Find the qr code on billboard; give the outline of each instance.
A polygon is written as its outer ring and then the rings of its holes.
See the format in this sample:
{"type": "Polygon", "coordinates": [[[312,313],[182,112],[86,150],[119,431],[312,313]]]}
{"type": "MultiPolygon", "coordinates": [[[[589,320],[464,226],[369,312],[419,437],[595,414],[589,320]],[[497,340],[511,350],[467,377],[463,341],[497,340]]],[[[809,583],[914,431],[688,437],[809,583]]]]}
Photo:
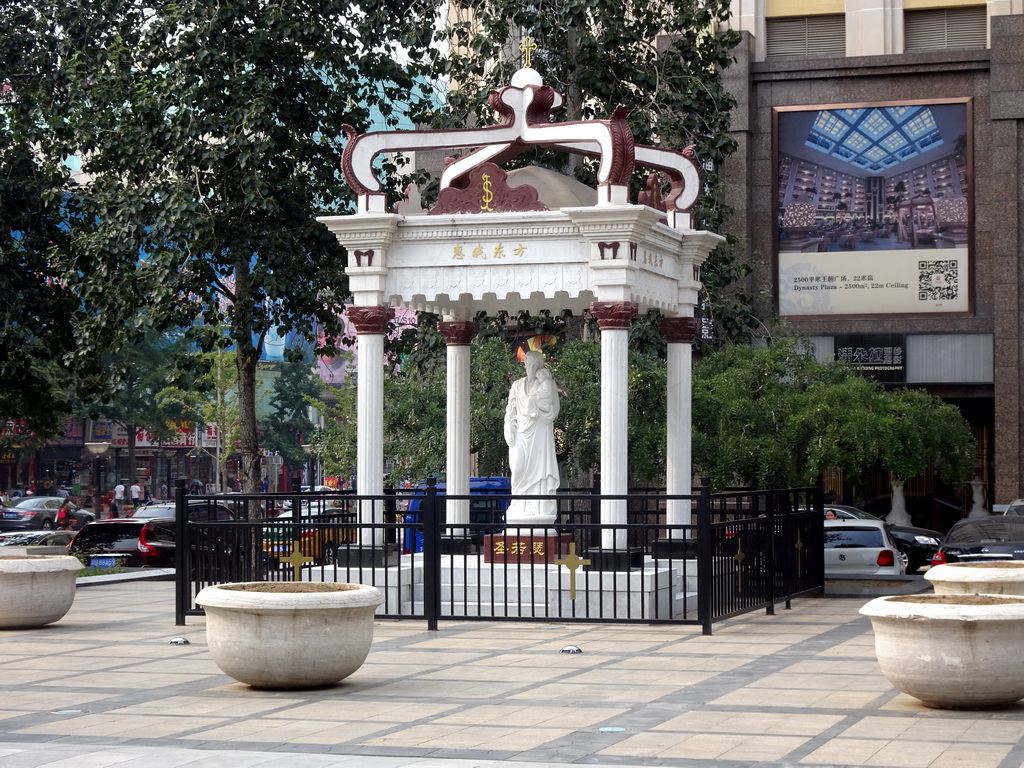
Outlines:
{"type": "Polygon", "coordinates": [[[957,260],[919,260],[919,282],[918,291],[920,300],[952,300],[958,298],[958,270],[959,264],[957,260]]]}

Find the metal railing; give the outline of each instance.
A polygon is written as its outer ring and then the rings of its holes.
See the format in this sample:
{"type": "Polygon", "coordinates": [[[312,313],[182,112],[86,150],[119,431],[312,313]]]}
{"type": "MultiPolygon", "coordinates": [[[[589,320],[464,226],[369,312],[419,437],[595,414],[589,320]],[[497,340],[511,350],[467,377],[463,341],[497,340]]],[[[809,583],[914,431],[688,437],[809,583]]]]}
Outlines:
{"type": "Polygon", "coordinates": [[[700,625],[707,635],[716,621],[763,608],[769,613],[798,595],[820,592],[823,586],[823,532],[820,488],[742,490],[712,495],[706,482],[694,495],[670,497],[657,489],[613,496],[570,490],[557,494],[558,518],[551,526],[504,526],[501,515],[512,496],[488,493],[483,505],[480,496],[446,496],[433,486],[377,496],[331,493],[188,496],[179,488],[176,503],[176,620],[203,613],[193,602],[198,591],[210,584],[244,581],[324,581],[375,584],[385,595],[381,617],[423,619],[432,630],[446,619],[581,622],[664,622],[700,625]],[[471,521],[446,521],[446,506],[459,501],[475,504],[471,521]],[[691,525],[669,523],[668,508],[685,502],[692,508],[691,525]],[[602,503],[625,509],[625,523],[611,524],[599,522],[602,503]]]}

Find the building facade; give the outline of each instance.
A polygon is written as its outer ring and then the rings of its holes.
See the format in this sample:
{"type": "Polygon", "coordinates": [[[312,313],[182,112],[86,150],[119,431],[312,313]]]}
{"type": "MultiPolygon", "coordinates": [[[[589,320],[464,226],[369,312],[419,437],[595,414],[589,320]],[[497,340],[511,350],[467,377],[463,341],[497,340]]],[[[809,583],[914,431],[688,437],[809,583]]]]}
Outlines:
{"type": "Polygon", "coordinates": [[[736,214],[728,226],[746,237],[750,258],[757,266],[752,287],[770,294],[788,329],[810,336],[820,357],[843,357],[885,382],[923,388],[960,407],[979,440],[977,475],[987,484],[988,503],[1005,503],[1022,495],[1024,401],[1021,245],[1024,232],[1024,186],[1020,168],[1024,145],[1024,7],[1021,0],[969,4],[933,0],[735,0],[731,24],[745,34],[735,65],[724,72],[727,87],[739,101],[731,126],[740,151],[722,168],[736,214]]]}

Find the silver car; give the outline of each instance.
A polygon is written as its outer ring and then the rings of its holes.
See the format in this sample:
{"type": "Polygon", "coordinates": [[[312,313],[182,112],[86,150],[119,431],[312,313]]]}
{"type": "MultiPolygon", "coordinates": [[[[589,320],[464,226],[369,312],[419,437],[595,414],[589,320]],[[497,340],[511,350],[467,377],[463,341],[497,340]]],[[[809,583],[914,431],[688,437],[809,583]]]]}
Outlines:
{"type": "Polygon", "coordinates": [[[884,522],[872,520],[824,520],[824,536],[825,540],[824,565],[826,577],[861,576],[901,576],[905,574],[905,566],[884,522]]]}

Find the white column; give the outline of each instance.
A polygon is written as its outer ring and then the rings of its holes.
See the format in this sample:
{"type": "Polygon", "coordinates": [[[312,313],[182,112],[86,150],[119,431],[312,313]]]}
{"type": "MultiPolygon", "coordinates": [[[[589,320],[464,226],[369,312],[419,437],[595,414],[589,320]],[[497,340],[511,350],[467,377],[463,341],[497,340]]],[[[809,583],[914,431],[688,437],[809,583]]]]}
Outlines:
{"type": "MultiPolygon", "coordinates": [[[[443,321],[437,326],[447,342],[446,413],[447,434],[446,443],[446,493],[450,496],[469,495],[470,457],[470,344],[479,329],[475,323],[462,321],[443,321]]],[[[448,524],[469,522],[469,499],[450,500],[446,500],[446,520],[448,524]]],[[[452,535],[461,535],[465,531],[452,529],[452,535]]]]}
{"type": "MultiPolygon", "coordinates": [[[[630,321],[637,309],[635,304],[626,302],[612,303],[591,303],[591,311],[598,320],[601,331],[601,495],[625,495],[628,490],[628,338],[630,321]]],[[[627,500],[603,499],[601,506],[601,524],[618,525],[627,523],[627,500]]],[[[627,549],[627,536],[625,530],[602,531],[602,549],[627,549]]]]}
{"type": "MultiPolygon", "coordinates": [[[[689,495],[692,491],[692,344],[698,323],[693,317],[663,318],[659,322],[659,327],[667,342],[667,402],[666,495],[689,495]]],[[[679,499],[669,499],[666,503],[666,522],[670,525],[691,525],[691,501],[679,499]]],[[[685,531],[670,529],[669,538],[685,538],[685,531]]]]}
{"type": "MultiPolygon", "coordinates": [[[[357,333],[356,385],[357,389],[357,493],[361,496],[383,496],[383,432],[384,335],[390,312],[388,307],[349,307],[347,314],[357,333]]],[[[383,523],[384,501],[368,501],[361,502],[359,509],[359,523],[383,523]]],[[[373,547],[379,547],[384,545],[384,530],[375,528],[372,538],[373,547]]],[[[365,532],[360,532],[360,544],[369,545],[365,532]]]]}

